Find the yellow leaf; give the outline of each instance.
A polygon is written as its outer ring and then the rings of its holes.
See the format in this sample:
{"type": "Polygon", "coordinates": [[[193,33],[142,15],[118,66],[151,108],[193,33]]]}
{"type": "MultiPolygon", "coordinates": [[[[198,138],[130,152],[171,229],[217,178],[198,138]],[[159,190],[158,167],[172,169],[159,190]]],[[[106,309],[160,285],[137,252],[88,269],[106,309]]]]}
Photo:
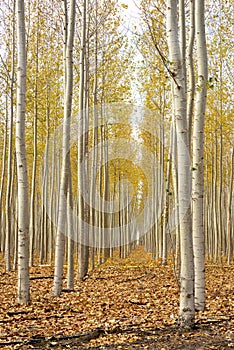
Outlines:
{"type": "Polygon", "coordinates": [[[125,9],[128,9],[128,4],[126,4],[122,3],[121,6],[122,7],[125,9]]]}

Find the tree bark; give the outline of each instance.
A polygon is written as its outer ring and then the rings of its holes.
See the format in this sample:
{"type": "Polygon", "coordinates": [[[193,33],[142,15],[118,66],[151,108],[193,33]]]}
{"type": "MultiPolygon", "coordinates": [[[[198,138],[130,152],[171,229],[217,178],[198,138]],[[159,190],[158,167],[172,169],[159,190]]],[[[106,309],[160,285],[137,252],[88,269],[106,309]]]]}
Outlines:
{"type": "Polygon", "coordinates": [[[192,189],[193,211],[193,233],[194,255],[195,277],[195,310],[204,310],[205,306],[205,276],[204,227],[204,217],[203,213],[204,199],[204,120],[206,104],[207,67],[207,60],[204,13],[204,0],[197,0],[195,4],[195,21],[197,48],[197,62],[198,78],[196,92],[193,139],[193,172],[192,189]]]}
{"type": "Polygon", "coordinates": [[[172,80],[172,91],[173,95],[175,120],[177,133],[178,167],[178,196],[179,212],[180,234],[181,265],[180,278],[180,303],[179,322],[181,327],[189,328],[194,325],[195,310],[194,307],[194,268],[193,255],[192,232],[192,226],[190,202],[190,185],[191,179],[189,153],[189,142],[187,124],[186,101],[186,78],[184,75],[183,65],[178,37],[178,22],[177,9],[178,1],[167,0],[167,35],[170,60],[170,67],[172,80]]]}
{"type": "Polygon", "coordinates": [[[18,191],[18,303],[29,303],[30,298],[28,252],[29,229],[28,184],[27,167],[25,141],[25,109],[26,105],[25,101],[26,89],[26,55],[25,32],[24,0],[16,0],[17,26],[17,56],[18,60],[17,71],[17,99],[16,132],[16,149],[17,169],[18,191]]]}
{"type": "Polygon", "coordinates": [[[35,225],[36,227],[35,218],[35,206],[36,186],[37,164],[37,133],[38,111],[38,84],[39,62],[39,42],[38,44],[39,38],[39,4],[37,4],[37,17],[36,50],[36,71],[34,91],[34,110],[33,133],[33,165],[31,185],[30,211],[30,224],[29,229],[30,241],[29,264],[31,266],[33,266],[34,240],[35,238],[35,225]]]}
{"type": "Polygon", "coordinates": [[[70,6],[70,13],[68,27],[66,46],[66,51],[65,86],[65,94],[64,98],[65,102],[64,111],[63,136],[62,157],[62,168],[60,188],[59,199],[58,219],[55,254],[55,264],[54,281],[52,295],[55,296],[59,296],[61,292],[62,288],[63,266],[64,261],[65,239],[65,233],[66,223],[68,223],[67,216],[67,207],[69,204],[67,199],[68,191],[70,170],[69,169],[70,163],[69,159],[70,155],[70,136],[71,114],[72,108],[73,86],[73,47],[75,27],[75,0],[72,0],[70,6]]]}
{"type": "MultiPolygon", "coordinates": [[[[85,141],[86,137],[84,133],[81,136],[78,140],[78,167],[79,203],[79,236],[80,238],[78,246],[78,257],[79,261],[78,266],[78,278],[82,280],[88,272],[89,247],[85,244],[84,239],[84,235],[88,235],[90,232],[84,232],[84,227],[83,222],[85,221],[85,217],[88,212],[84,202],[83,193],[88,189],[84,187],[87,186],[87,178],[85,178],[83,171],[85,171],[85,166],[81,167],[82,162],[85,163],[84,159],[85,155],[86,142],[85,141]]],[[[85,74],[86,62],[86,37],[87,9],[87,0],[83,0],[82,21],[81,45],[80,58],[80,71],[79,94],[79,109],[80,127],[83,132],[85,129],[86,121],[86,112],[87,114],[86,105],[86,88],[85,78],[88,76],[85,74]]]]}

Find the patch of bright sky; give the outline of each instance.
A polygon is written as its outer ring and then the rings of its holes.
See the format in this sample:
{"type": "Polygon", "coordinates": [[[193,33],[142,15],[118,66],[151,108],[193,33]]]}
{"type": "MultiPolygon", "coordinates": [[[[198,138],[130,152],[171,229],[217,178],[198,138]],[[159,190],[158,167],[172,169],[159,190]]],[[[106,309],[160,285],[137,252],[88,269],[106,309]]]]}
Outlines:
{"type": "MultiPolygon", "coordinates": [[[[135,37],[137,32],[139,36],[140,28],[140,0],[118,0],[119,3],[122,8],[123,32],[127,37],[128,35],[129,43],[130,41],[134,47],[135,45],[135,37]]],[[[133,78],[132,83],[132,95],[134,102],[138,105],[142,105],[142,97],[139,92],[137,86],[133,78]]],[[[137,62],[142,59],[142,57],[137,48],[135,48],[136,55],[134,59],[137,67],[137,62]]],[[[136,70],[135,75],[137,75],[137,71],[136,70]]]]}
{"type": "Polygon", "coordinates": [[[118,0],[119,3],[122,8],[122,13],[123,27],[130,40],[131,40],[134,35],[135,32],[139,32],[140,26],[140,0],[118,0]]]}
{"type": "Polygon", "coordinates": [[[140,13],[139,8],[140,1],[138,0],[119,0],[119,4],[122,5],[124,16],[126,16],[126,19],[132,22],[132,21],[136,21],[138,22],[140,17],[140,13]],[[125,9],[125,5],[127,5],[126,7],[125,9]]]}

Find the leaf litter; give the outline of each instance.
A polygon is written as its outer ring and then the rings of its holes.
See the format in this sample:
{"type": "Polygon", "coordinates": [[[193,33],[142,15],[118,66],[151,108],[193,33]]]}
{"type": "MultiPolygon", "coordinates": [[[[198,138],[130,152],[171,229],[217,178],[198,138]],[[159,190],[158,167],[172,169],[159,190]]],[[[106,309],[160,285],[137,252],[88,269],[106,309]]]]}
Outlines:
{"type": "Polygon", "coordinates": [[[207,299],[205,311],[197,313],[195,327],[192,331],[184,331],[179,328],[176,321],[178,311],[179,291],[174,272],[173,264],[169,261],[168,266],[161,266],[160,261],[152,260],[150,253],[145,253],[144,248],[139,246],[124,261],[116,256],[89,272],[88,278],[81,282],[76,279],[74,291],[70,292],[65,291],[66,283],[64,278],[64,291],[59,298],[51,297],[51,291],[53,280],[53,266],[38,266],[30,268],[31,303],[26,306],[17,303],[16,296],[17,272],[4,272],[3,260],[0,269],[0,347],[4,349],[140,349],[201,349],[234,349],[234,265],[226,266],[206,264],[206,291],[207,299]]]}

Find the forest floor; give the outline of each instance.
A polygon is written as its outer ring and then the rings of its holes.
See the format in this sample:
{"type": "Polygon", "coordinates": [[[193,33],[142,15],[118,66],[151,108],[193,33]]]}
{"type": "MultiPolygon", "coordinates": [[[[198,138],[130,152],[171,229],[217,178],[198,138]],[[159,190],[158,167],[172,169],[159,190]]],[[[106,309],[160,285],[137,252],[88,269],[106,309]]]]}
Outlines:
{"type": "MultiPolygon", "coordinates": [[[[5,273],[2,260],[0,268],[0,348],[7,349],[148,349],[156,350],[179,349],[234,349],[234,266],[207,264],[206,269],[207,287],[207,299],[206,310],[197,314],[195,328],[191,331],[184,331],[179,328],[176,323],[178,308],[178,288],[172,262],[165,267],[161,266],[159,262],[151,260],[151,254],[146,254],[142,247],[138,247],[126,260],[121,260],[116,257],[90,272],[87,278],[82,282],[75,281],[75,291],[71,292],[64,291],[60,298],[51,297],[51,290],[53,279],[53,267],[47,266],[34,267],[30,269],[31,302],[27,307],[16,303],[16,280],[17,276],[16,272],[5,273]]],[[[66,280],[64,278],[64,289],[66,280]]]]}

